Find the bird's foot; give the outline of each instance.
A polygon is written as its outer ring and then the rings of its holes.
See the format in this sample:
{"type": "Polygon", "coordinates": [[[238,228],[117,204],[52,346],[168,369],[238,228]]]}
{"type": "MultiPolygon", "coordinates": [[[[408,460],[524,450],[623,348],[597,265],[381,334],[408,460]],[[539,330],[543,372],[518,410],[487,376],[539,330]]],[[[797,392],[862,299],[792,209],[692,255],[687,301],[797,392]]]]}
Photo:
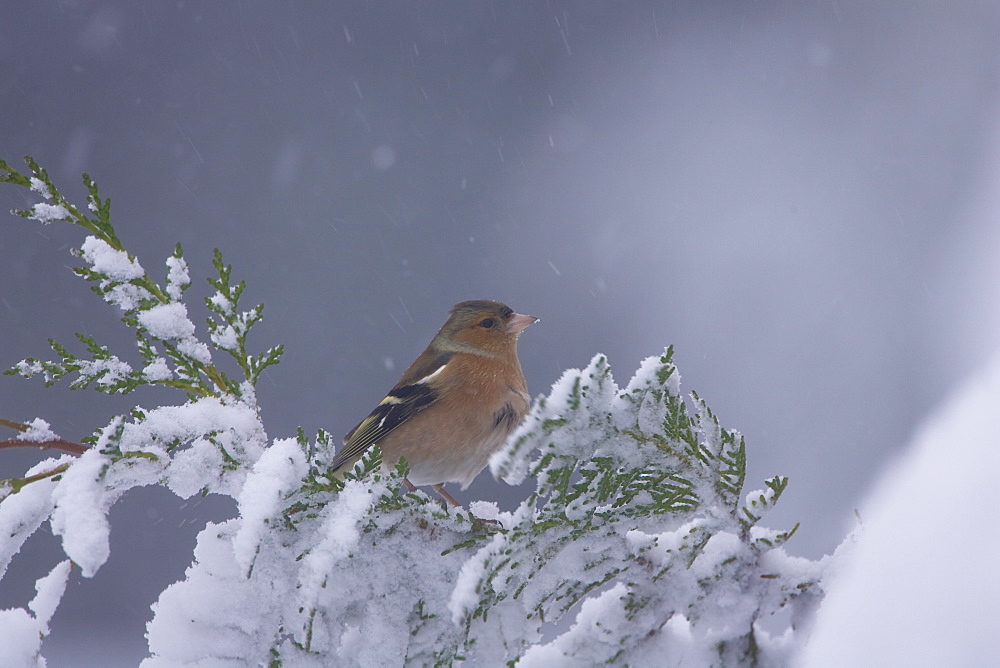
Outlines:
{"type": "MultiPolygon", "coordinates": [[[[456,508],[462,508],[461,504],[458,502],[444,489],[443,484],[436,484],[431,486],[439,496],[442,501],[444,509],[447,510],[449,506],[456,508]]],[[[415,492],[419,489],[414,485],[406,478],[403,478],[403,482],[409,492],[415,492]]]]}
{"type": "MultiPolygon", "coordinates": [[[[447,511],[450,507],[464,510],[463,506],[448,493],[444,488],[443,484],[434,484],[431,488],[439,495],[443,509],[447,511]]],[[[503,525],[498,520],[492,519],[485,519],[473,516],[474,521],[482,525],[503,529],[503,525]]],[[[404,477],[403,482],[409,492],[417,492],[417,487],[404,477]]]]}
{"type": "Polygon", "coordinates": [[[447,504],[453,507],[460,508],[462,507],[444,488],[443,484],[436,484],[431,487],[447,504]]]}

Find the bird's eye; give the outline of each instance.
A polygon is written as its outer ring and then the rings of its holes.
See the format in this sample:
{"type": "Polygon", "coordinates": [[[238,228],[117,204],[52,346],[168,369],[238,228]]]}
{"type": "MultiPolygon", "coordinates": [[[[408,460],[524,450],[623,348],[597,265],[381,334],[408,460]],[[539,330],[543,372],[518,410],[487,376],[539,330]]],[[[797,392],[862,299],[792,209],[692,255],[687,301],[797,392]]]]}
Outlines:
{"type": "Polygon", "coordinates": [[[480,322],[480,325],[485,328],[492,328],[495,324],[493,319],[489,318],[486,318],[480,322]]]}

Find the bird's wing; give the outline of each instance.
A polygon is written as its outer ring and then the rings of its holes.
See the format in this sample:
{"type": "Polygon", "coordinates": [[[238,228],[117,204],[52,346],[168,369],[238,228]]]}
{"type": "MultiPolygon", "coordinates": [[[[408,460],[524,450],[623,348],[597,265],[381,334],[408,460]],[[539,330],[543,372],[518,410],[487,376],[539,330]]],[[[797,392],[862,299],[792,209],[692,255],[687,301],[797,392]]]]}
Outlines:
{"type": "Polygon", "coordinates": [[[434,371],[415,383],[395,387],[361,423],[345,436],[343,446],[337,453],[331,465],[331,470],[335,471],[345,464],[357,459],[370,447],[419,412],[433,404],[438,398],[438,392],[426,382],[445,369],[443,364],[434,371]]]}

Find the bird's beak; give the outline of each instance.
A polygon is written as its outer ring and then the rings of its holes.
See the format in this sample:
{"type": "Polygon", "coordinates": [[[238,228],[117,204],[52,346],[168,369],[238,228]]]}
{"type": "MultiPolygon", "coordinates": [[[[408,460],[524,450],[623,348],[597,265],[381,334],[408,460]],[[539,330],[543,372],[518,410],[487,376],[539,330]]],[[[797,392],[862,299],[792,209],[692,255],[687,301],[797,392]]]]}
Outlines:
{"type": "Polygon", "coordinates": [[[533,316],[516,313],[513,314],[508,322],[507,328],[509,333],[514,334],[518,334],[526,328],[540,319],[533,316]]]}

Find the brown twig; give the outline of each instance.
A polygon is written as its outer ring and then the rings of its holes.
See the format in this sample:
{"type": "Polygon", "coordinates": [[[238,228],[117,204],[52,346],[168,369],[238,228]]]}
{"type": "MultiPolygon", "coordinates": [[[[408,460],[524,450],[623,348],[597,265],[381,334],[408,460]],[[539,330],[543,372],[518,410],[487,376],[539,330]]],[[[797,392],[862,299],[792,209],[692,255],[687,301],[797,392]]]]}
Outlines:
{"type": "MultiPolygon", "coordinates": [[[[43,441],[32,441],[16,439],[0,440],[0,450],[5,449],[25,447],[35,447],[43,449],[56,449],[78,455],[82,454],[89,449],[88,446],[62,439],[55,439],[43,441]]],[[[47,471],[23,478],[16,478],[0,481],[0,489],[5,487],[10,489],[11,493],[15,494],[28,484],[44,479],[51,478],[64,472],[69,468],[69,463],[65,463],[47,471]]],[[[0,425],[12,428],[22,432],[28,431],[29,427],[23,424],[0,418],[0,425]]]]}
{"type": "Polygon", "coordinates": [[[16,448],[23,447],[37,447],[43,449],[55,449],[79,455],[89,449],[89,446],[84,445],[62,439],[43,441],[32,441],[13,439],[9,439],[0,441],[0,449],[16,448]]]}
{"type": "Polygon", "coordinates": [[[18,422],[0,418],[0,426],[3,426],[14,429],[18,431],[24,432],[28,430],[29,426],[18,422]]]}
{"type": "MultiPolygon", "coordinates": [[[[89,447],[84,445],[62,439],[56,439],[44,441],[33,441],[17,439],[8,439],[6,440],[0,440],[0,449],[5,449],[23,447],[37,447],[43,449],[55,449],[79,455],[84,453],[89,447]]],[[[0,426],[7,427],[22,432],[26,432],[30,429],[29,425],[6,419],[0,417],[0,426]]]]}

